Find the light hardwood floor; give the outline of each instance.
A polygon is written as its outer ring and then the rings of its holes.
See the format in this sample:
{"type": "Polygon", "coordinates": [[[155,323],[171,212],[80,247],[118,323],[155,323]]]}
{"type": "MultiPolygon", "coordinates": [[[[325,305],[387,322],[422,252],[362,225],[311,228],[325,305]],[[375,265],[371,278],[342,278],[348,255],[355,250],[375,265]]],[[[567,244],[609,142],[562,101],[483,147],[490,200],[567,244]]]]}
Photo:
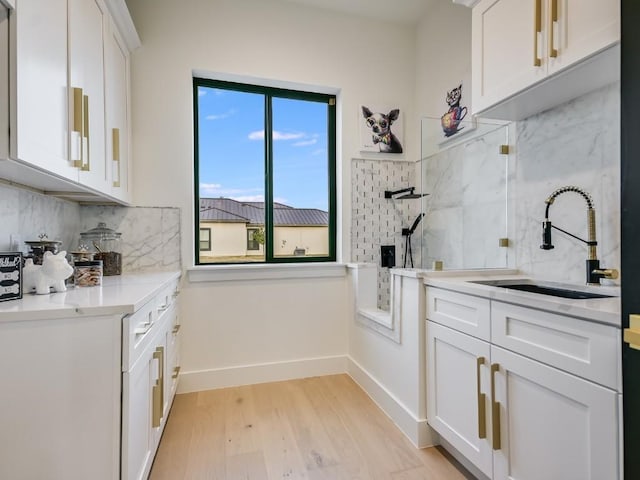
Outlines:
{"type": "Polygon", "coordinates": [[[416,449],[410,442],[348,375],[333,375],[305,379],[213,390],[176,396],[150,476],[150,480],[208,479],[240,480],[244,479],[409,480],[451,480],[472,478],[437,448],[416,449]]]}

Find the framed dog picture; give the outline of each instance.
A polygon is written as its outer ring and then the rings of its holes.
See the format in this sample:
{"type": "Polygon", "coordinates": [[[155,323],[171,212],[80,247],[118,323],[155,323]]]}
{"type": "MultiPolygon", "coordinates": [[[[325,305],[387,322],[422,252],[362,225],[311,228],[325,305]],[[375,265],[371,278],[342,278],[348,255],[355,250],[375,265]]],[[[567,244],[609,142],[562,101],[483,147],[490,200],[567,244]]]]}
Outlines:
{"type": "Polygon", "coordinates": [[[394,154],[403,154],[403,132],[402,113],[399,108],[380,108],[374,105],[361,105],[359,113],[360,127],[361,151],[366,152],[370,152],[394,154]]]}

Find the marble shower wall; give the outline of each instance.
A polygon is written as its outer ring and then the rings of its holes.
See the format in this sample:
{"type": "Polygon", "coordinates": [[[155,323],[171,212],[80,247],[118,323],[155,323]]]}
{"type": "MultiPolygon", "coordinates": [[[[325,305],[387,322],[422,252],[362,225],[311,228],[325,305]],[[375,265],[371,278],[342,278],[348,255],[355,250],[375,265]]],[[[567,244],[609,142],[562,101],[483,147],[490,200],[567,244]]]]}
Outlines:
{"type": "MultiPolygon", "coordinates": [[[[514,207],[516,264],[524,272],[537,277],[562,282],[584,282],[587,246],[557,231],[552,231],[555,249],[546,251],[539,248],[541,241],[541,222],[544,217],[545,199],[558,187],[575,184],[590,193],[594,201],[599,258],[603,267],[620,269],[620,84],[616,83],[517,123],[517,158],[516,173],[510,203],[514,207]]],[[[557,198],[550,209],[550,220],[557,226],[586,239],[587,233],[587,206],[582,197],[574,193],[566,193],[557,198]]]]}
{"type": "MultiPolygon", "coordinates": [[[[378,309],[389,310],[390,273],[388,268],[381,267],[380,245],[395,245],[396,259],[396,266],[402,266],[405,243],[401,233],[402,227],[409,227],[421,209],[421,199],[397,200],[384,198],[384,190],[397,190],[412,186],[416,187],[416,192],[420,192],[420,185],[416,183],[416,167],[413,162],[401,161],[352,159],[351,176],[353,184],[352,193],[351,261],[359,263],[373,263],[377,265],[378,280],[377,297],[378,309]]],[[[420,251],[420,237],[418,229],[412,237],[414,266],[419,268],[421,264],[420,251]]]]}
{"type": "Polygon", "coordinates": [[[180,212],[179,208],[161,207],[127,207],[105,206],[82,206],[80,214],[80,231],[86,231],[97,226],[98,222],[105,222],[108,227],[122,233],[123,272],[143,272],[177,270],[181,270],[180,239],[180,212]]]}
{"type": "MultiPolygon", "coordinates": [[[[499,153],[499,146],[508,142],[509,127],[486,123],[463,137],[453,146],[439,150],[435,145],[423,145],[423,151],[435,151],[421,160],[424,191],[430,193],[425,202],[425,214],[422,231],[423,239],[423,268],[430,268],[435,260],[442,261],[445,269],[499,268],[509,266],[509,249],[499,246],[499,239],[507,236],[507,180],[514,158],[499,153]]],[[[423,133],[437,131],[442,134],[439,119],[423,119],[423,133]]]]}
{"type": "MultiPolygon", "coordinates": [[[[13,249],[9,239],[12,234],[19,234],[22,242],[39,239],[39,235],[46,233],[49,240],[58,240],[62,242],[61,248],[68,250],[77,243],[78,229],[81,208],[78,204],[33,192],[29,190],[0,184],[0,251],[7,251],[13,249]]],[[[23,243],[19,250],[27,251],[23,243]]]]}

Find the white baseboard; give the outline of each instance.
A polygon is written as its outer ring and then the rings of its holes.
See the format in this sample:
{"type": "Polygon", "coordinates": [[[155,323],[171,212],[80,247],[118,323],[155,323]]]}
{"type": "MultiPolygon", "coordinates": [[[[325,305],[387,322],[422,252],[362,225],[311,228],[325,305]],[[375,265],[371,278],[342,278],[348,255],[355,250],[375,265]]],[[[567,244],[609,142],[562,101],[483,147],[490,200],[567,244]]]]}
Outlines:
{"type": "Polygon", "coordinates": [[[417,448],[423,448],[437,444],[437,436],[428,425],[426,419],[419,419],[389,391],[373,377],[353,359],[349,357],[347,372],[373,400],[390,418],[398,427],[411,441],[417,448]]]}
{"type": "Polygon", "coordinates": [[[326,357],[302,359],[292,361],[257,364],[198,371],[190,371],[180,372],[180,378],[177,393],[187,393],[236,386],[288,380],[317,376],[347,373],[348,356],[333,356],[326,357]]]}

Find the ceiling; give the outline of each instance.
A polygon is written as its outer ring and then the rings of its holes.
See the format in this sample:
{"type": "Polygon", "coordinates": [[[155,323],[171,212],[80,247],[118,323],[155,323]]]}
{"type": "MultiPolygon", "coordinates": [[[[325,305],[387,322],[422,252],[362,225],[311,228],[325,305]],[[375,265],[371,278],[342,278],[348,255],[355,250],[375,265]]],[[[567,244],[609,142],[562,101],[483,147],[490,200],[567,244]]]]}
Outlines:
{"type": "Polygon", "coordinates": [[[286,0],[288,1],[304,5],[340,12],[389,21],[408,24],[415,24],[422,18],[431,6],[441,0],[332,0],[286,0]]]}

